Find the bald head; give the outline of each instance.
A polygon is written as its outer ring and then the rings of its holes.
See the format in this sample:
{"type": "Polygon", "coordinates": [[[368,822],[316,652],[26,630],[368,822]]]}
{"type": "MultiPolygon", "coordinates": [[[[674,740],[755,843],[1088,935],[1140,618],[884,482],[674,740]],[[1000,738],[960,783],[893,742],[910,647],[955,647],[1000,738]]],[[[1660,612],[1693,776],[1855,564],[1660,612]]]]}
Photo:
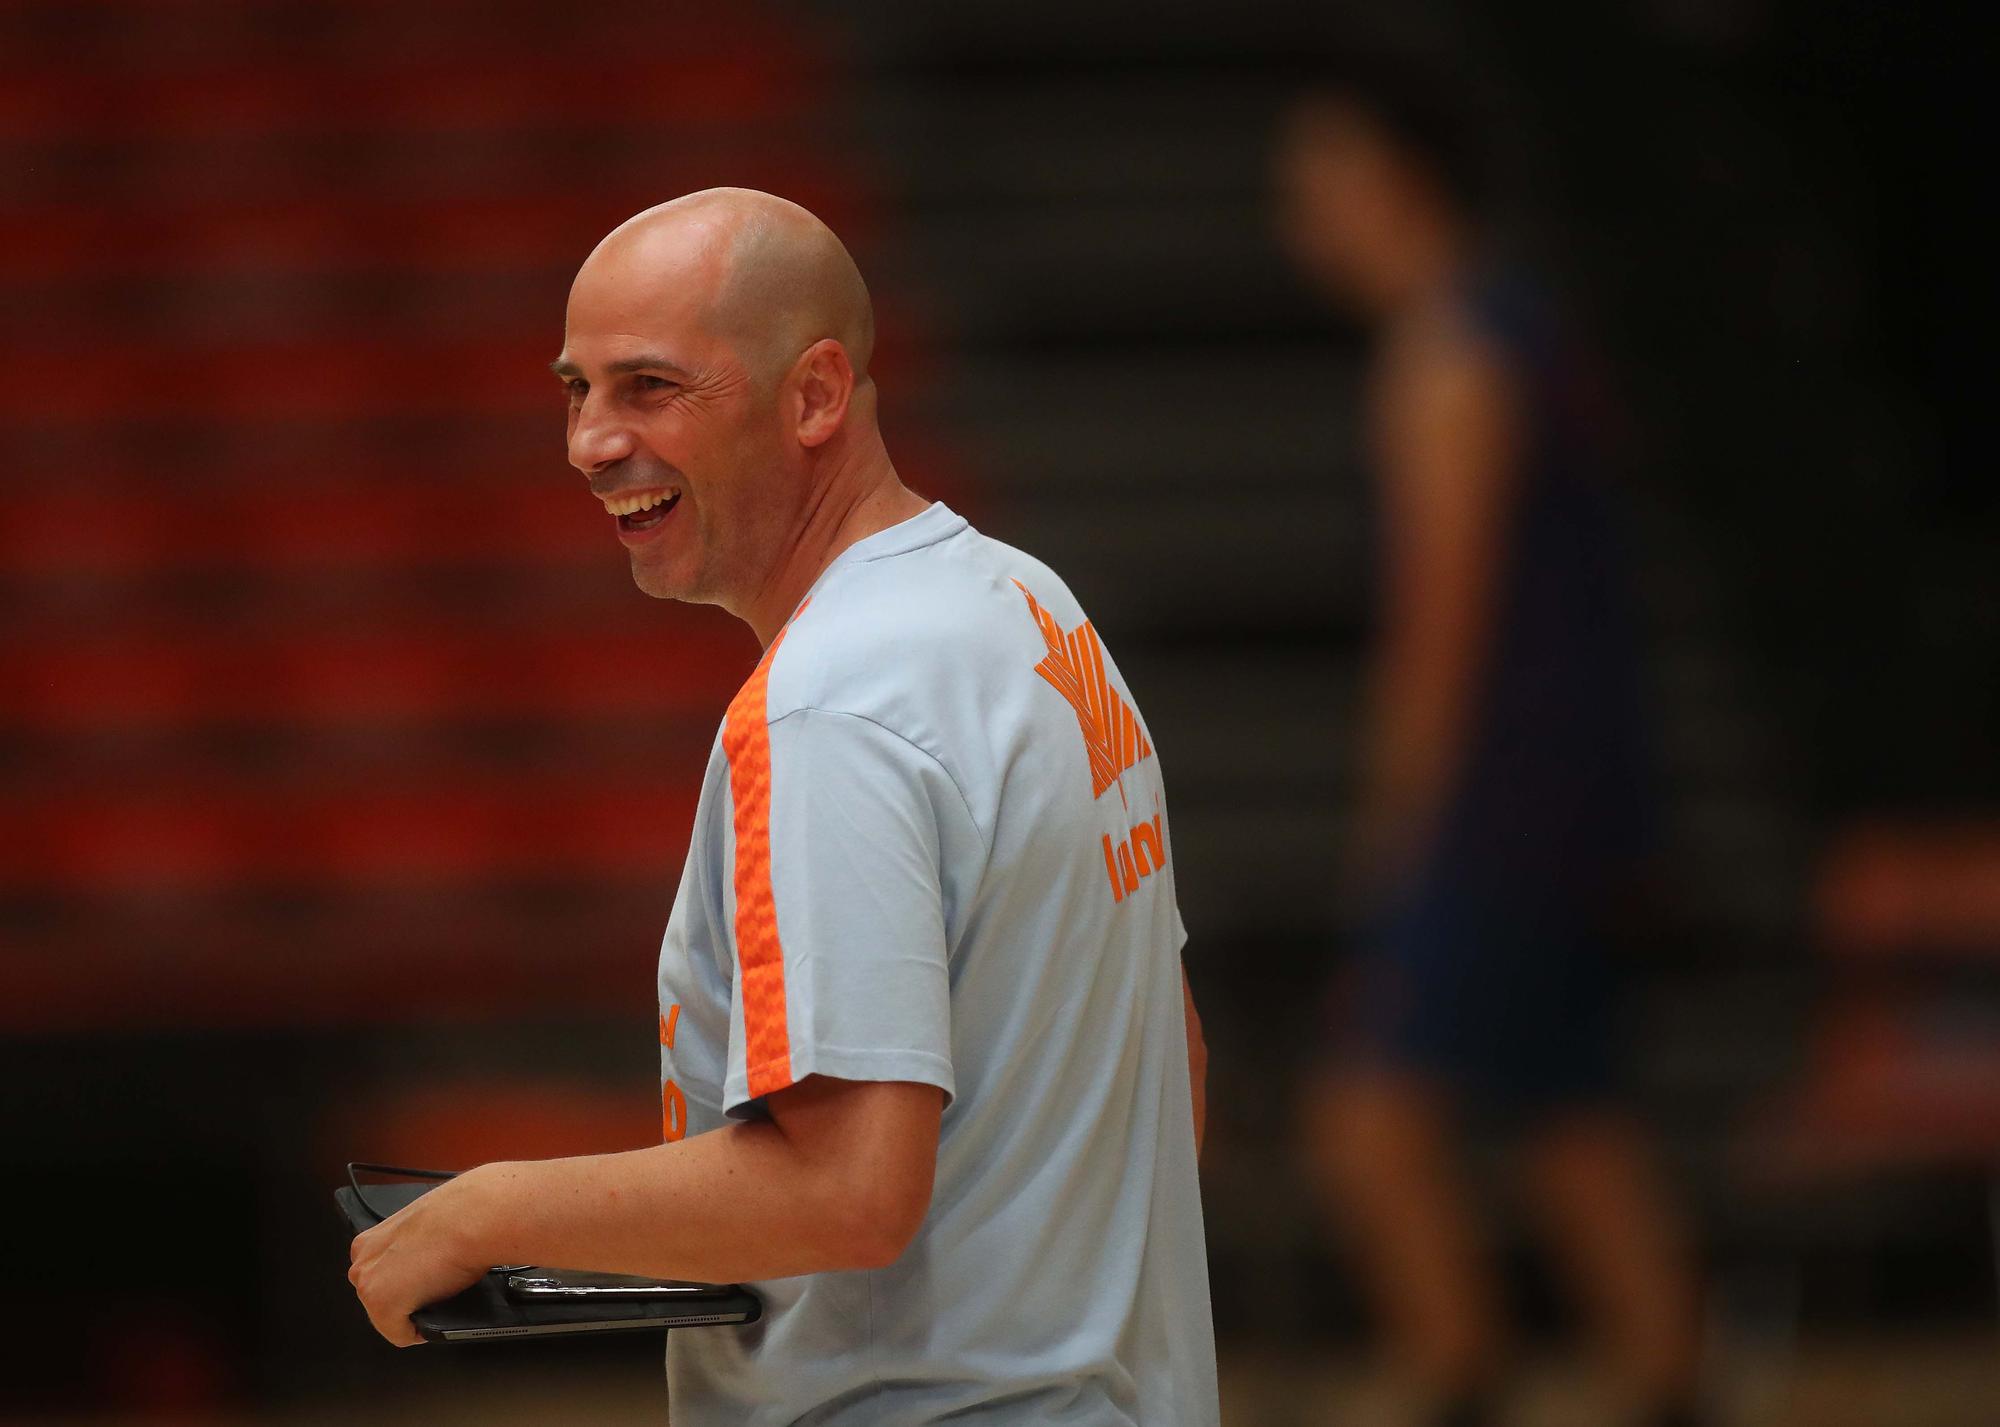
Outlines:
{"type": "Polygon", "coordinates": [[[828,227],[802,206],[758,190],[716,187],[679,198],[636,214],[606,236],[578,273],[577,282],[610,281],[667,297],[693,289],[705,295],[705,314],[717,334],[730,341],[756,376],[775,381],[803,350],[824,338],[839,341],[859,383],[866,383],[874,342],[874,318],[867,288],[849,252],[828,227]]]}
{"type": "Polygon", "coordinates": [[[850,255],[826,225],[796,203],[746,189],[713,189],[636,214],[604,238],[578,271],[566,305],[563,353],[550,365],[566,390],[568,458],[617,522],[639,586],[656,596],[721,604],[743,615],[768,641],[838,543],[878,517],[904,518],[924,503],[901,485],[876,424],[876,393],[868,376],[875,331],[868,291],[850,255]]]}

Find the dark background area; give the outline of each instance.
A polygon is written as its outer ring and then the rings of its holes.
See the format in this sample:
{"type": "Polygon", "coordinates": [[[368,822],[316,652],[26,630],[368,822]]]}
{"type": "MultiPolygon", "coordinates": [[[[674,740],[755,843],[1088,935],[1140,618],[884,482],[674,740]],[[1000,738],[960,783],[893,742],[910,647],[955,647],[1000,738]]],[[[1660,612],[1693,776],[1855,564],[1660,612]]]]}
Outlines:
{"type": "MultiPolygon", "coordinates": [[[[1811,1416],[1792,1388],[1814,1344],[1990,1339],[2000,1267],[2000,857],[1994,500],[1973,384],[1993,331],[1973,217],[1979,53],[1960,10],[1675,0],[1595,6],[1206,6],[678,6],[595,12],[521,4],[193,3],[0,8],[0,1048],[16,1286],[0,1309],[12,1410],[114,1417],[279,1415],[473,1384],[652,1374],[658,1344],[569,1345],[489,1359],[387,1352],[350,1302],[329,1191],[345,1158],[452,1164],[633,1145],[657,1135],[652,972],[713,727],[757,651],[724,615],[643,600],[562,455],[553,355],[569,276],[603,230],[652,201],[718,183],[763,187],[807,203],[848,240],[877,294],[885,432],[905,479],[1060,570],[1117,653],[1168,770],[1190,971],[1214,1054],[1205,1191],[1230,1420],[1261,1421],[1245,1383],[1268,1365],[1351,1355],[1364,1327],[1340,1254],[1309,1213],[1291,1145],[1294,1087],[1324,1033],[1314,1007],[1352,939],[1332,864],[1353,803],[1355,679],[1368,628],[1373,515],[1355,430],[1360,343],[1289,275],[1270,226],[1270,135],[1302,57],[1367,42],[1417,56],[1477,98],[1530,196],[1518,217],[1567,275],[1620,381],[1647,627],[1648,685],[1670,800],[1667,868],[1630,1036],[1641,1092],[1699,1222],[1721,1377],[1778,1384],[1736,1394],[1745,1421],[1982,1421],[1894,1395],[1811,1416]]],[[[1523,1254],[1517,1289],[1553,1342],[1565,1323],[1523,1254]]]]}

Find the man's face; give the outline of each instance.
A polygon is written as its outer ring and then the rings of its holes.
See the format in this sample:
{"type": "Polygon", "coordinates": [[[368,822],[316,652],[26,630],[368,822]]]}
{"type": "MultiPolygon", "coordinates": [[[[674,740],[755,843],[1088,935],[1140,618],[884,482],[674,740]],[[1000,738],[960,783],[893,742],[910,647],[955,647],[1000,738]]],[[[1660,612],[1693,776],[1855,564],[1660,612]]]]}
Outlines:
{"type": "Polygon", "coordinates": [[[1306,278],[1340,303],[1372,308],[1394,298],[1388,290],[1399,268],[1411,203],[1408,178],[1379,130],[1366,116],[1339,104],[1308,102],[1293,112],[1277,154],[1280,236],[1306,278]]]}
{"type": "Polygon", "coordinates": [[[563,354],[553,366],[568,391],[568,457],[612,515],[639,588],[655,597],[736,607],[757,591],[795,515],[803,483],[791,479],[780,431],[775,377],[752,372],[732,345],[716,334],[710,315],[714,263],[699,257],[681,265],[599,252],[584,266],[571,290],[563,354]]]}

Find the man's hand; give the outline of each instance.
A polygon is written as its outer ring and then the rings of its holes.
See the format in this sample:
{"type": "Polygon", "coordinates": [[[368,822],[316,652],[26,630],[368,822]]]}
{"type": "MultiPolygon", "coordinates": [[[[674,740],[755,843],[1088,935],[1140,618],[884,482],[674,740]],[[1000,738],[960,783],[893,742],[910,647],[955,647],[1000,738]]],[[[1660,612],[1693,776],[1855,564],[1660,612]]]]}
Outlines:
{"type": "Polygon", "coordinates": [[[378,1225],[357,1236],[352,1243],[349,1277],[375,1329],[397,1347],[413,1346],[423,1341],[410,1320],[412,1312],[448,1297],[477,1281],[490,1265],[478,1259],[465,1232],[469,1196],[473,1190],[470,1174],[442,1183],[378,1225]]]}

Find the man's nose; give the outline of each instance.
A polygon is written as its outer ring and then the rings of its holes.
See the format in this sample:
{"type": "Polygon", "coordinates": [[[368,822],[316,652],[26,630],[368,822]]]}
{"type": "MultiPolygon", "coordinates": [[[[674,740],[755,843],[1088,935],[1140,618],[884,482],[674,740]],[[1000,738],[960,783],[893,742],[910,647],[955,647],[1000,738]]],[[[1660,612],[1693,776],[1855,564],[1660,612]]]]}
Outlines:
{"type": "Polygon", "coordinates": [[[607,405],[586,397],[569,431],[568,456],[571,465],[586,475],[593,475],[631,455],[636,446],[633,434],[607,405]]]}

